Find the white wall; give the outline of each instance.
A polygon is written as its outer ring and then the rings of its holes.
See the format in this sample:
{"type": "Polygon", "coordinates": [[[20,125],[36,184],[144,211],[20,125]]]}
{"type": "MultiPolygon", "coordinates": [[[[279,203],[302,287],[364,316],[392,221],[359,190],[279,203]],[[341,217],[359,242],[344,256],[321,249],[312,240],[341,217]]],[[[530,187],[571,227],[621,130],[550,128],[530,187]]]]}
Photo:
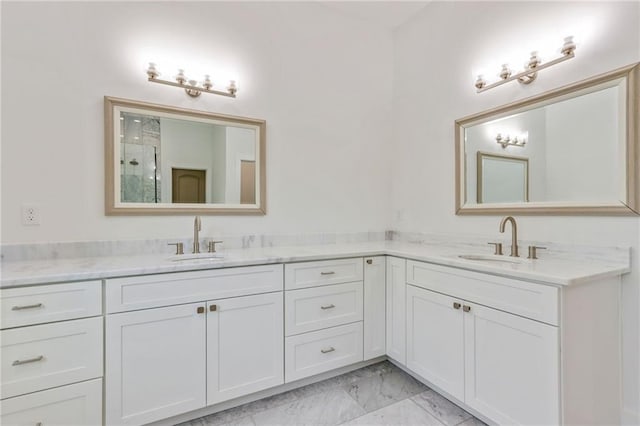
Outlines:
{"type": "Polygon", "coordinates": [[[315,2],[2,2],[1,32],[2,52],[2,243],[115,239],[170,238],[188,236],[192,217],[104,217],[103,96],[107,95],[267,120],[267,215],[262,217],[203,217],[203,233],[290,233],[383,231],[388,225],[388,147],[391,134],[392,32],[343,16],[331,8],[315,2]],[[194,100],[178,89],[146,82],[145,68],[149,61],[156,61],[166,77],[171,78],[179,65],[196,78],[208,71],[216,83],[216,75],[236,74],[239,86],[238,99],[203,94],[194,100]],[[20,207],[24,203],[38,203],[41,209],[41,226],[21,226],[20,207]]]}
{"type": "MultiPolygon", "coordinates": [[[[395,230],[484,235],[492,239],[502,236],[498,232],[499,217],[455,216],[454,211],[454,120],[471,114],[530,96],[635,62],[640,60],[640,4],[636,2],[433,2],[395,32],[394,111],[394,141],[392,177],[392,225],[395,230]],[[485,75],[498,74],[502,63],[509,62],[515,68],[527,60],[530,50],[540,50],[543,59],[551,56],[544,51],[558,49],[566,35],[574,35],[578,44],[576,58],[541,72],[537,81],[526,87],[513,82],[477,95],[473,86],[476,76],[483,67],[490,71],[485,75]]],[[[518,217],[520,237],[524,239],[602,245],[628,245],[633,247],[632,274],[626,276],[623,285],[623,366],[625,415],[629,422],[640,423],[638,385],[640,377],[638,344],[639,278],[640,259],[638,255],[640,220],[636,217],[518,217]]]]}

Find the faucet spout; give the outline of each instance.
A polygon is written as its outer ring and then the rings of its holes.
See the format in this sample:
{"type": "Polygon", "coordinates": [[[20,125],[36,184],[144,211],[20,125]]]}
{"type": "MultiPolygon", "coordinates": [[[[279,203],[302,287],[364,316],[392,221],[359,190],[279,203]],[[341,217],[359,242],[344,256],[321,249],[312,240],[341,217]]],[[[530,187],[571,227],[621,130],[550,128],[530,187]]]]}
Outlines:
{"type": "Polygon", "coordinates": [[[511,216],[507,216],[502,219],[499,229],[500,233],[505,233],[506,222],[510,222],[512,226],[512,236],[511,251],[510,256],[515,257],[519,257],[518,247],[517,234],[517,227],[516,220],[511,216]]]}
{"type": "Polygon", "coordinates": [[[196,216],[194,220],[194,230],[193,247],[193,251],[191,251],[195,254],[200,253],[199,233],[201,230],[201,220],[199,216],[196,216]]]}

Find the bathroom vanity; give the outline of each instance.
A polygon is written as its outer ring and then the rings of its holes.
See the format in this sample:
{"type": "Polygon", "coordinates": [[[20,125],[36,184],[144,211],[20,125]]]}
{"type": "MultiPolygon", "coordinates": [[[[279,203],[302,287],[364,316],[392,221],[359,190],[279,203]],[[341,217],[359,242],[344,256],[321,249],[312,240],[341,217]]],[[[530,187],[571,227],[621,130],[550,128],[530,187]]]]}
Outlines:
{"type": "Polygon", "coordinates": [[[629,264],[546,258],[508,263],[505,256],[491,261],[461,259],[455,249],[396,242],[376,242],[354,245],[289,248],[228,253],[226,259],[173,262],[157,256],[97,260],[41,261],[37,274],[33,262],[5,263],[0,300],[2,307],[2,378],[0,403],[2,424],[102,424],[111,425],[170,424],[227,408],[316,381],[387,358],[429,386],[486,421],[498,424],[619,424],[620,408],[620,276],[629,271],[629,264]]]}

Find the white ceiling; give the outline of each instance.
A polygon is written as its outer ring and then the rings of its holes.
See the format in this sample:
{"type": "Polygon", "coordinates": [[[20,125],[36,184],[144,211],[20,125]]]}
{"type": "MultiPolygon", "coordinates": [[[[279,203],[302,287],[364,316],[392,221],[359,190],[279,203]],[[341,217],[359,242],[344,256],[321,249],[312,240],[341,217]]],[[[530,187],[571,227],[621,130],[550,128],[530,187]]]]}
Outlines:
{"type": "Polygon", "coordinates": [[[396,1],[392,0],[382,1],[321,1],[322,4],[328,7],[341,12],[346,15],[354,18],[361,19],[368,22],[388,29],[393,29],[405,22],[427,5],[430,1],[396,1]]]}

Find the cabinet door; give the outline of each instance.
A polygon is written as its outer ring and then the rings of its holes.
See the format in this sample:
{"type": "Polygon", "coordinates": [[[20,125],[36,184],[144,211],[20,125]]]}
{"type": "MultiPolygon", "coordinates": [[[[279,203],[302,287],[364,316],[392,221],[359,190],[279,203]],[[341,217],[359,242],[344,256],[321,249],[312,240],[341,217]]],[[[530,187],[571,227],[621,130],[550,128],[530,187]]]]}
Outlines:
{"type": "Polygon", "coordinates": [[[407,289],[407,367],[451,395],[463,401],[464,395],[464,335],[462,301],[457,299],[427,290],[409,285],[407,289]]]}
{"type": "Polygon", "coordinates": [[[464,314],[465,343],[466,349],[465,367],[466,373],[465,402],[499,424],[516,424],[549,425],[559,423],[559,377],[558,360],[559,356],[558,329],[549,325],[478,305],[470,305],[470,311],[464,314]]]}
{"type": "Polygon", "coordinates": [[[206,319],[204,302],[111,315],[106,317],[106,367],[105,371],[106,423],[110,425],[125,425],[144,424],[205,406],[206,378],[206,360],[205,333],[206,319]]]}
{"type": "Polygon", "coordinates": [[[387,257],[386,262],[386,352],[389,357],[405,366],[406,364],[406,260],[393,257],[387,257]]]}
{"type": "Polygon", "coordinates": [[[364,360],[370,359],[380,356],[385,355],[386,351],[385,344],[385,283],[386,279],[385,274],[386,269],[385,260],[386,256],[377,256],[373,257],[365,258],[364,273],[364,360]]]}
{"type": "Polygon", "coordinates": [[[265,294],[212,301],[207,303],[207,405],[216,403],[282,384],[284,383],[283,292],[265,294]]]}

